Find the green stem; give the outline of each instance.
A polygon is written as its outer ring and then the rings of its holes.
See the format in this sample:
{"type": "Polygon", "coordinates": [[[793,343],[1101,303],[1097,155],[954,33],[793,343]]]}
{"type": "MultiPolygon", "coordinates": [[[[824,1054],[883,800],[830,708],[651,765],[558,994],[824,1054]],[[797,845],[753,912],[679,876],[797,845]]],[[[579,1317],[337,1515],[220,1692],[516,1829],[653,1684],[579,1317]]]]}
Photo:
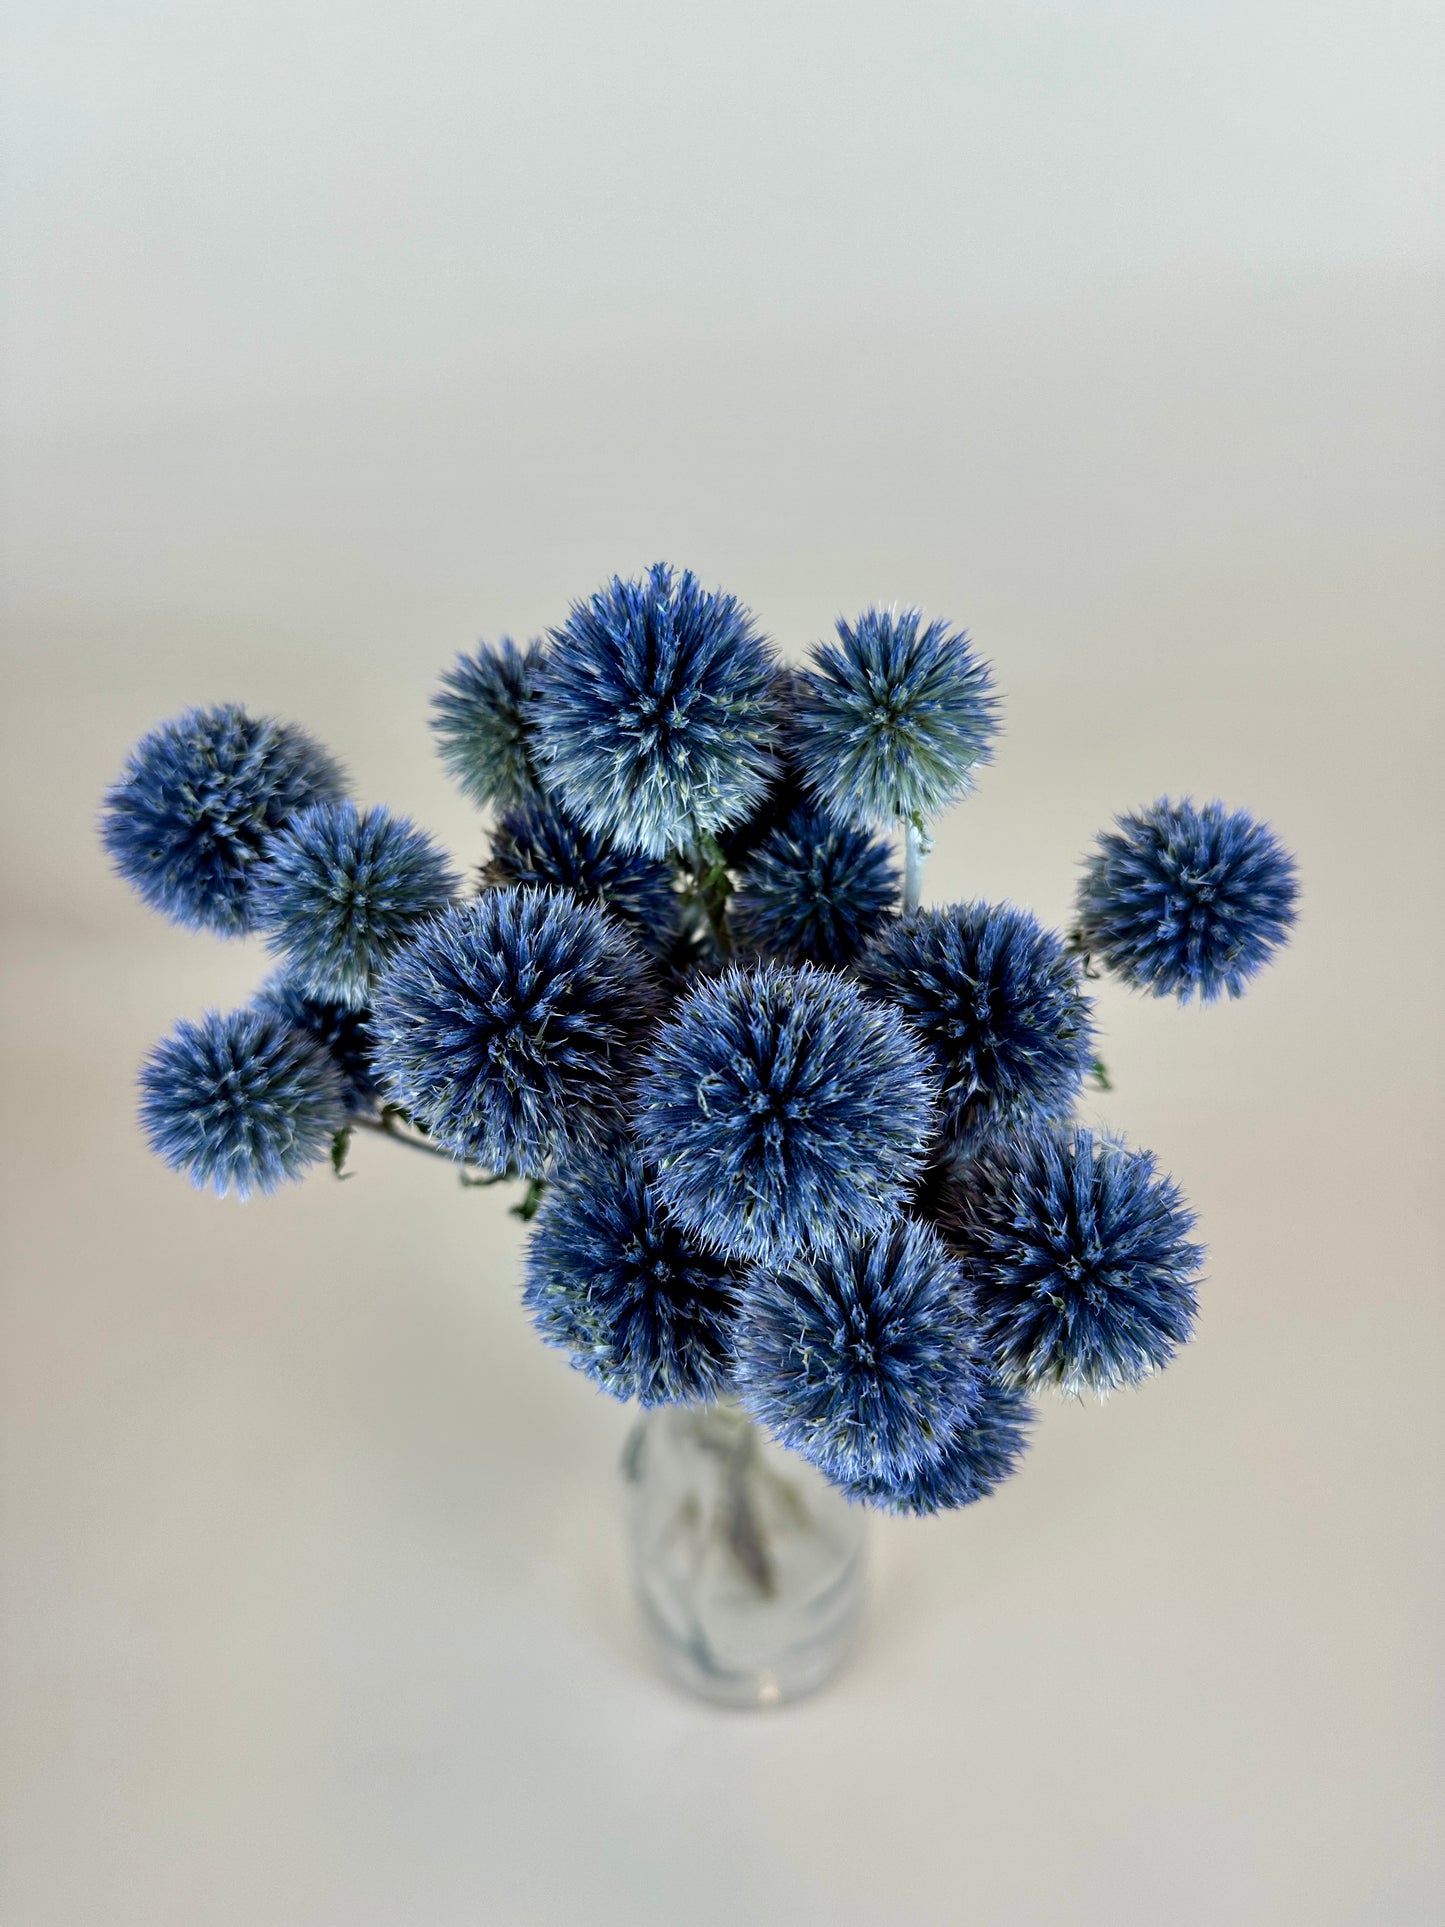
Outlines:
{"type": "Polygon", "coordinates": [[[932,846],[932,839],[918,815],[904,819],[905,863],[903,910],[905,914],[917,910],[920,904],[925,859],[932,846]]]}

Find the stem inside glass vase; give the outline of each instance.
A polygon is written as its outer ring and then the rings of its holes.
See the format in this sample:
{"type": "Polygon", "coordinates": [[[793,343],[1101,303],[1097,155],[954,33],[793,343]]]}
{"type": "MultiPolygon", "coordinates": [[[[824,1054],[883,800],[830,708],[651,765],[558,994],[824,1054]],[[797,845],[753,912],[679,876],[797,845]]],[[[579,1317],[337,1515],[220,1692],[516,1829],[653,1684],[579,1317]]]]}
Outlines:
{"type": "Polygon", "coordinates": [[[857,1629],[862,1597],[863,1516],[819,1472],[769,1438],[731,1400],[712,1405],[663,1408],[644,1414],[628,1440],[623,1459],[634,1584],[656,1655],[671,1675],[702,1697],[736,1706],[774,1706],[811,1692],[832,1676],[847,1655],[857,1629]]]}

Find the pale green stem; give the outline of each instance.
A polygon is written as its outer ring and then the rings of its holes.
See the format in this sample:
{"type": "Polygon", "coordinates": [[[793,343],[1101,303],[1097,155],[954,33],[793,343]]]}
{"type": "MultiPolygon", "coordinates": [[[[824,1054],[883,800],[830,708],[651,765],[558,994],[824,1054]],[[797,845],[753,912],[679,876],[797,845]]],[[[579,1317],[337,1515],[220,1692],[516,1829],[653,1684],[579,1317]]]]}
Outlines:
{"type": "Polygon", "coordinates": [[[921,899],[924,862],[933,840],[915,817],[904,821],[905,870],[903,909],[906,914],[918,909],[921,899]]]}

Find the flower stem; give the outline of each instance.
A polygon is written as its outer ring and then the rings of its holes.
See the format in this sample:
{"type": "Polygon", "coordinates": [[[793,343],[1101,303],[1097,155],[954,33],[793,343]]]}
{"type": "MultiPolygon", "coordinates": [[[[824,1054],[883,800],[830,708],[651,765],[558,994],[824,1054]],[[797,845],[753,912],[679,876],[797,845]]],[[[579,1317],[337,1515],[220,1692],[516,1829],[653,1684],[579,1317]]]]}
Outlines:
{"type": "Polygon", "coordinates": [[[905,863],[905,876],[903,906],[905,914],[917,910],[921,900],[924,861],[933,843],[920,818],[914,816],[904,819],[905,863]]]}
{"type": "Polygon", "coordinates": [[[511,1173],[487,1173],[481,1176],[471,1177],[467,1175],[464,1161],[459,1162],[450,1152],[424,1135],[400,1127],[391,1113],[383,1112],[380,1117],[358,1116],[352,1117],[349,1122],[352,1127],[364,1129],[428,1156],[442,1160],[461,1172],[464,1182],[471,1184],[487,1184],[504,1181],[511,1173]]]}

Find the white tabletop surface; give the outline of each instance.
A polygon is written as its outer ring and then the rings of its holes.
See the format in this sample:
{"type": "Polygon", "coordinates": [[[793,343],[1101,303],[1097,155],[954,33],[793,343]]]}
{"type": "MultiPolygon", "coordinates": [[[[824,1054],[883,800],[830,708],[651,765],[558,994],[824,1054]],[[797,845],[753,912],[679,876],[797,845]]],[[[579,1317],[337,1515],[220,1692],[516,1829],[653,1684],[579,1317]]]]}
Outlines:
{"type": "Polygon", "coordinates": [[[23,0],[15,14],[5,784],[3,1899],[5,1927],[541,1927],[562,1923],[1407,1927],[1440,1920],[1440,877],[1440,462],[1433,16],[1411,6],[752,6],[181,5],[23,0]],[[520,1230],[502,1200],[383,1145],[358,1148],[355,1174],[242,1207],[198,1196],[147,1156],[133,1124],[135,1062],[177,1016],[245,999],[264,959],[152,920],[107,873],[92,838],[97,800],[141,729],[190,702],[232,698],[303,721],[347,760],[360,796],[409,810],[473,864],[483,836],[430,755],[424,713],[437,670],[478,635],[534,634],[607,575],[665,555],[739,592],[791,655],[873,598],[915,600],[968,624],[1006,693],[1006,736],[976,798],[942,825],[928,895],[1011,897],[1062,923],[1078,855],[1113,812],[1169,791],[1253,807],[1300,853],[1298,940],[1241,1004],[1187,1012],[1100,987],[1109,1122],[1156,1150],[1199,1208],[1211,1255],[1198,1340],[1166,1375],[1105,1406],[1051,1403],[1020,1477],[962,1516],[875,1526],[870,1611],[856,1661],[817,1701],[763,1717],[710,1711],[655,1678],[634,1627],[619,1550],[616,1459],[630,1419],[536,1342],[518,1305],[520,1230]]]}

